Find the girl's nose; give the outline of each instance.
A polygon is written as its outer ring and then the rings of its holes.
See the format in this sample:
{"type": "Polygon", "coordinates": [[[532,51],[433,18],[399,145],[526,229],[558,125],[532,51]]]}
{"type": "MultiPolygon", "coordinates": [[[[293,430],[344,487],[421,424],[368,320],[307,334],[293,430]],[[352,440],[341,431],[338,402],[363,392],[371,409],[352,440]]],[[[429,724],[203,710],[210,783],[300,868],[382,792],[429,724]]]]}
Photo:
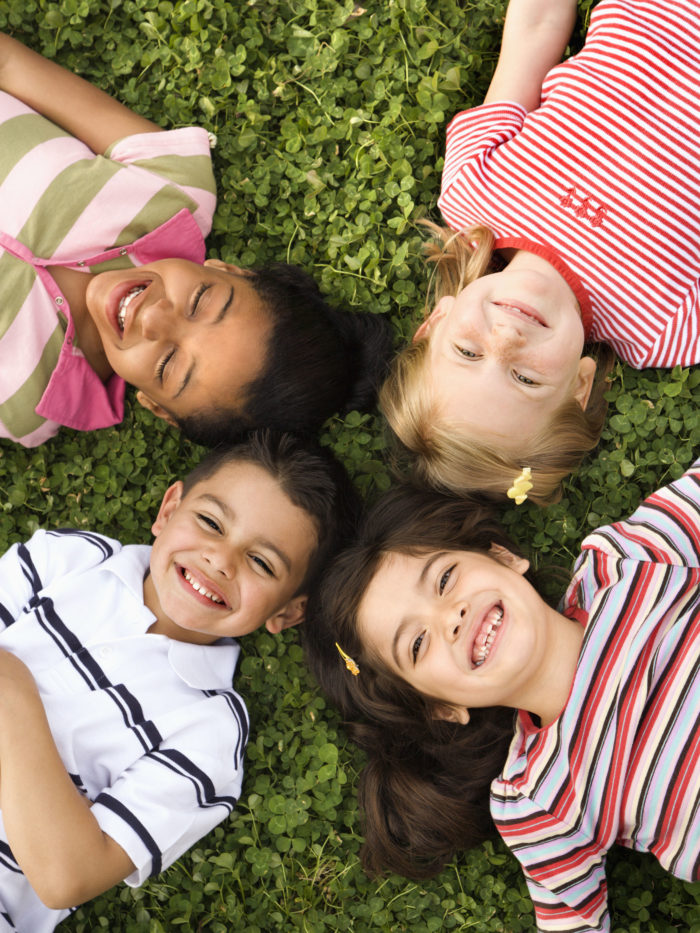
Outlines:
{"type": "Polygon", "coordinates": [[[464,619],[466,615],[466,607],[462,606],[459,607],[451,606],[447,611],[445,619],[445,629],[447,637],[450,641],[456,640],[459,636],[462,630],[464,623],[464,619]]]}
{"type": "Polygon", "coordinates": [[[509,354],[525,345],[526,339],[514,325],[504,322],[497,322],[492,325],[491,334],[492,351],[496,354],[509,354]]]}
{"type": "Polygon", "coordinates": [[[139,318],[142,336],[147,340],[155,341],[164,338],[172,339],[176,322],[172,304],[167,298],[162,298],[145,306],[140,309],[139,318]]]}

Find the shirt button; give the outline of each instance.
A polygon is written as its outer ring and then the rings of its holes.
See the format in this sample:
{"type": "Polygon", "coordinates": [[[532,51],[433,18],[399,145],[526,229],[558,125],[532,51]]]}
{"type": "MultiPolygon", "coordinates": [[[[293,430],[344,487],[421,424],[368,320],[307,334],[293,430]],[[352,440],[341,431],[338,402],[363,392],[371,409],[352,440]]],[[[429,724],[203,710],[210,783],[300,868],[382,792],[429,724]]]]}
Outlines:
{"type": "Polygon", "coordinates": [[[110,658],[113,654],[113,648],[109,646],[105,646],[100,648],[98,654],[102,659],[106,659],[110,658]]]}
{"type": "Polygon", "coordinates": [[[125,248],[121,248],[119,252],[121,253],[119,254],[123,256],[127,255],[127,249],[125,248]]]}
{"type": "Polygon", "coordinates": [[[58,296],[55,299],[55,303],[60,306],[64,303],[64,299],[62,297],[58,296]]]}
{"type": "Polygon", "coordinates": [[[84,261],[80,261],[76,264],[80,267],[84,267],[85,266],[85,262],[84,261]]]}

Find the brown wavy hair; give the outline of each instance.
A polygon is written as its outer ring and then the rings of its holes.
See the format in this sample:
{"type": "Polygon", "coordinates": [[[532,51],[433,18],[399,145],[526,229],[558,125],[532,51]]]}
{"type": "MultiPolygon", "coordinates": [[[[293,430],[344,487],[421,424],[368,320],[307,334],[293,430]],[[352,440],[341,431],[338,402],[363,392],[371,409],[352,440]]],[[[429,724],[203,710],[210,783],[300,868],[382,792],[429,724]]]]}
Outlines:
{"type": "MultiPolygon", "coordinates": [[[[424,376],[430,339],[423,337],[402,350],[394,360],[389,374],[380,391],[380,406],[403,451],[411,454],[414,479],[437,489],[463,495],[477,491],[500,500],[525,465],[532,469],[533,487],[528,498],[540,505],[547,505],[560,499],[562,478],[577,469],[584,456],[597,445],[605,422],[607,379],[615,360],[613,350],[605,344],[588,345],[585,351],[596,358],[597,368],[596,379],[585,411],[574,398],[564,400],[545,429],[533,436],[517,457],[464,433],[464,427],[441,418],[424,376]]],[[[494,234],[485,227],[475,227],[459,232],[424,221],[434,238],[425,247],[427,261],[435,266],[426,304],[426,316],[442,296],[453,296],[478,277],[503,269],[503,262],[493,248],[494,234]]]]}
{"type": "Polygon", "coordinates": [[[445,549],[468,550],[488,553],[493,543],[518,552],[487,506],[405,485],[386,494],[366,517],[356,543],[339,556],[325,577],[319,593],[310,605],[302,633],[307,660],[320,685],[344,716],[351,736],[369,758],[358,783],[365,841],[361,856],[366,871],[373,875],[389,870],[415,879],[433,876],[457,850],[471,847],[496,834],[489,811],[489,786],[502,769],[513,734],[513,710],[501,708],[473,709],[467,726],[437,718],[439,701],[420,693],[386,667],[377,656],[365,649],[358,632],[358,613],[363,596],[388,553],[420,554],[445,549]],[[361,669],[357,677],[347,671],[334,643],[338,642],[361,669]]]}

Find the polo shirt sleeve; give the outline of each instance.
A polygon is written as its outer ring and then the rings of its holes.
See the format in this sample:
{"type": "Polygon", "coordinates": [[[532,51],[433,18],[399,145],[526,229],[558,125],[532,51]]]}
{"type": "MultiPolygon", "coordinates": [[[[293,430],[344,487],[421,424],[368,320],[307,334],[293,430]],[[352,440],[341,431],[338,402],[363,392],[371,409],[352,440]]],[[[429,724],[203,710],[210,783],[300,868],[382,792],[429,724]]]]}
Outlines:
{"type": "Polygon", "coordinates": [[[700,567],[700,459],[682,477],[654,493],[645,500],[629,519],[600,529],[585,539],[581,550],[596,548],[615,558],[627,558],[641,562],[652,562],[692,568],[700,567]]]}
{"type": "Polygon", "coordinates": [[[136,134],[122,139],[113,144],[104,155],[110,159],[123,165],[134,167],[165,179],[177,188],[197,206],[191,211],[204,237],[210,232],[212,218],[216,204],[216,191],[210,151],[210,135],[202,128],[193,126],[158,132],[136,134]]]}
{"type": "Polygon", "coordinates": [[[97,564],[113,553],[118,543],[102,536],[82,532],[38,530],[28,542],[13,545],[0,559],[0,631],[11,625],[25,612],[31,612],[34,598],[51,582],[72,572],[80,572],[86,568],[97,564]]]}
{"type": "Polygon", "coordinates": [[[455,116],[448,126],[439,207],[448,222],[456,229],[474,224],[476,220],[469,208],[472,187],[477,201],[481,198],[480,189],[488,186],[489,164],[498,148],[514,138],[521,131],[527,112],[520,104],[513,102],[494,102],[461,112],[455,116]]]}
{"type": "Polygon", "coordinates": [[[242,758],[248,727],[247,713],[241,699],[232,691],[207,697],[198,703],[187,725],[136,762],[98,795],[92,807],[92,812],[103,830],[121,846],[135,864],[135,871],[125,879],[130,886],[138,886],[151,876],[159,874],[232,812],[240,794],[243,773],[242,758]],[[232,717],[232,702],[238,705],[232,717]]]}

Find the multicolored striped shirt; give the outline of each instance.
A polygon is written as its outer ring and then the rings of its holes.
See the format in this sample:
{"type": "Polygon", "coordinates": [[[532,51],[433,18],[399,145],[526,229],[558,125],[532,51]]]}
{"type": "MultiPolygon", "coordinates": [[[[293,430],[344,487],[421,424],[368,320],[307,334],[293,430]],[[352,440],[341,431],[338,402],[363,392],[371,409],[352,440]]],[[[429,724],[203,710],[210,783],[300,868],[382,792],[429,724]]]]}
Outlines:
{"type": "Polygon", "coordinates": [[[491,811],[500,834],[522,864],[536,911],[538,929],[550,931],[609,931],[605,869],[605,853],[614,843],[653,854],[669,872],[685,880],[700,881],[700,460],[682,478],[649,497],[629,520],[600,529],[586,539],[561,611],[585,624],[584,640],[570,696],[558,720],[539,730],[526,712],[520,712],[504,772],[492,785],[491,811]]]}
{"type": "Polygon", "coordinates": [[[52,265],[93,273],[140,265],[171,256],[203,262],[205,237],[209,232],[216,199],[207,132],[194,127],[135,135],[116,142],[104,156],[96,156],[87,146],[11,96],[0,91],[0,435],[33,447],[55,434],[60,424],[85,431],[118,423],[123,417],[124,382],[115,374],[105,386],[79,350],[69,304],[49,272],[52,265]]]}
{"type": "Polygon", "coordinates": [[[497,246],[527,249],[548,259],[566,279],[579,300],[588,339],[609,342],[621,358],[636,367],[690,365],[700,362],[700,140],[697,113],[700,90],[700,23],[697,0],[603,0],[594,9],[583,51],[551,70],[544,81],[540,108],[528,113],[516,102],[494,102],[458,114],[448,126],[440,208],[447,223],[456,230],[480,223],[495,231],[497,246]]]}
{"type": "MultiPolygon", "coordinates": [[[[126,546],[97,534],[75,531],[39,531],[25,544],[15,545],[0,560],[0,648],[22,658],[34,677],[59,754],[76,787],[93,803],[91,810],[102,830],[122,847],[136,867],[126,882],[135,886],[163,870],[231,813],[240,793],[249,723],[245,705],[233,688],[233,676],[240,648],[230,638],[202,647],[147,632],[155,618],[143,601],[143,579],[149,565],[150,546],[126,546]]],[[[17,930],[21,933],[49,933],[69,911],[50,910],[39,900],[17,864],[8,845],[0,814],[0,931],[17,930]]]]}

